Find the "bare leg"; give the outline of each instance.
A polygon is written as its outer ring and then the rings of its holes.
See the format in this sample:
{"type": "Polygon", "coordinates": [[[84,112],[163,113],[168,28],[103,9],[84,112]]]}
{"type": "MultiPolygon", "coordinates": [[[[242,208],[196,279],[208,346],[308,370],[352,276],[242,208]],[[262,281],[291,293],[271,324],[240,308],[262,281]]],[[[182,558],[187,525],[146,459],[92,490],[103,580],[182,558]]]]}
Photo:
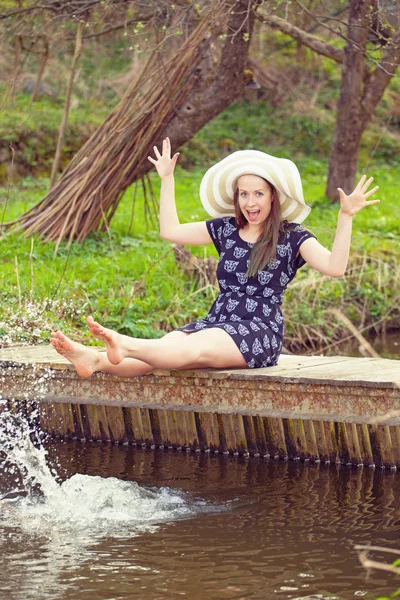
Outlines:
{"type": "Polygon", "coordinates": [[[85,346],[79,343],[73,341],[59,331],[51,334],[50,342],[57,352],[69,360],[74,366],[79,376],[87,378],[91,376],[94,372],[101,371],[122,377],[131,377],[143,375],[152,372],[153,368],[149,365],[141,361],[134,359],[127,359],[123,361],[118,365],[111,364],[107,357],[106,352],[85,346]]]}
{"type": "MultiPolygon", "coordinates": [[[[129,378],[144,375],[150,373],[154,370],[152,366],[142,361],[132,358],[127,358],[117,365],[112,364],[108,359],[105,351],[99,351],[98,349],[87,347],[79,343],[73,341],[59,331],[57,331],[51,334],[50,342],[57,352],[69,360],[74,366],[78,374],[82,377],[88,378],[95,372],[100,371],[121,377],[125,377],[129,378]]],[[[174,331],[163,336],[166,338],[173,338],[186,337],[185,332],[174,331]]]]}
{"type": "Polygon", "coordinates": [[[212,328],[193,333],[187,336],[174,339],[167,336],[158,340],[149,340],[134,338],[120,334],[102,326],[90,317],[86,320],[91,333],[105,344],[108,358],[112,364],[118,364],[126,358],[137,358],[154,368],[178,369],[207,367],[216,368],[246,368],[246,362],[239,349],[229,334],[218,328],[212,328]]]}

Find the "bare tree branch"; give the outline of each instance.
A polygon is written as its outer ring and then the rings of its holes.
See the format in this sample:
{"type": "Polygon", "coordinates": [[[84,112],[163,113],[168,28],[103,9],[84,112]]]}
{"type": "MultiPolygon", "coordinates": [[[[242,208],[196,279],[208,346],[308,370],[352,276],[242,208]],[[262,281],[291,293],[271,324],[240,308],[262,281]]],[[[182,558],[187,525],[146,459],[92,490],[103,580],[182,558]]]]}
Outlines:
{"type": "MultiPolygon", "coordinates": [[[[125,21],[117,25],[109,27],[100,31],[100,32],[84,35],[82,39],[86,39],[95,37],[99,37],[118,30],[123,29],[132,24],[137,23],[149,22],[154,16],[153,12],[143,16],[139,16],[125,21]]],[[[64,38],[68,41],[75,40],[75,36],[71,36],[64,38]]]]}
{"type": "Polygon", "coordinates": [[[370,78],[369,82],[365,88],[362,103],[364,110],[370,115],[380,100],[385,90],[391,79],[395,74],[400,62],[400,28],[392,38],[385,51],[380,62],[370,78]]]}
{"type": "Polygon", "coordinates": [[[319,54],[323,55],[339,63],[342,63],[344,55],[343,50],[337,48],[313,35],[308,33],[285,20],[279,17],[272,15],[267,15],[257,14],[257,18],[263,23],[292,37],[319,54]]]}

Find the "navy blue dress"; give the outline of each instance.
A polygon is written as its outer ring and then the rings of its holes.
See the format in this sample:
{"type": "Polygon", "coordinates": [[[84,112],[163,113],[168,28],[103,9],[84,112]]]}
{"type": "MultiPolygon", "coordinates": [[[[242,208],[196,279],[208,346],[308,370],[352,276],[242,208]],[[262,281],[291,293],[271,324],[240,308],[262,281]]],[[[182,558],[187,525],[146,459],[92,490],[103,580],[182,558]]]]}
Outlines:
{"type": "Polygon", "coordinates": [[[272,366],[277,363],[281,351],[284,334],[284,321],[281,310],[282,301],[287,285],[294,277],[298,269],[306,263],[298,253],[301,245],[307,238],[316,237],[300,225],[293,223],[284,223],[284,231],[280,236],[277,247],[276,257],[253,277],[246,277],[250,254],[254,244],[243,240],[240,236],[234,217],[225,217],[206,221],[207,228],[220,257],[217,269],[217,275],[220,291],[207,316],[178,329],[189,333],[216,327],[224,330],[232,337],[244,357],[249,368],[272,366]]]}

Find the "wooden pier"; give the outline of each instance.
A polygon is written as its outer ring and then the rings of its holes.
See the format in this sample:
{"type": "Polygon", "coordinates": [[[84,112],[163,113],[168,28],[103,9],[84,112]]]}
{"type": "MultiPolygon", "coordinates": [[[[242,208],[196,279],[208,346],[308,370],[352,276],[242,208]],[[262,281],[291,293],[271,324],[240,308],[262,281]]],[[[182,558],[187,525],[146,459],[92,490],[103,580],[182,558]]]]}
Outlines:
{"type": "Polygon", "coordinates": [[[150,375],[132,379],[125,379],[99,373],[88,379],[79,378],[70,364],[50,347],[14,347],[0,350],[0,411],[7,407],[12,410],[27,409],[37,405],[41,428],[53,437],[137,445],[154,448],[172,448],[190,451],[210,451],[244,455],[329,462],[393,468],[400,467],[400,361],[373,358],[281,356],[278,366],[254,370],[157,371],[150,375]]]}

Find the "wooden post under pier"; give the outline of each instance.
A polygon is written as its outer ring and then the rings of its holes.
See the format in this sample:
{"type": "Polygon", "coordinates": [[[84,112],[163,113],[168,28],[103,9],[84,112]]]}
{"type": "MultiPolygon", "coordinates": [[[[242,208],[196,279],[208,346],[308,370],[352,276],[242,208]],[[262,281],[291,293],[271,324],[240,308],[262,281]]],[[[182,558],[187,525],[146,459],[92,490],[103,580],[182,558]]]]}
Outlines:
{"type": "Polygon", "coordinates": [[[40,424],[43,430],[56,437],[142,445],[148,447],[178,448],[196,451],[210,451],[317,461],[350,463],[358,465],[400,467],[400,361],[374,358],[281,356],[278,366],[254,370],[157,371],[150,375],[133,379],[125,379],[99,373],[88,379],[79,378],[71,365],[50,347],[13,347],[0,350],[0,394],[11,406],[30,405],[33,401],[39,406],[40,424]]]}

